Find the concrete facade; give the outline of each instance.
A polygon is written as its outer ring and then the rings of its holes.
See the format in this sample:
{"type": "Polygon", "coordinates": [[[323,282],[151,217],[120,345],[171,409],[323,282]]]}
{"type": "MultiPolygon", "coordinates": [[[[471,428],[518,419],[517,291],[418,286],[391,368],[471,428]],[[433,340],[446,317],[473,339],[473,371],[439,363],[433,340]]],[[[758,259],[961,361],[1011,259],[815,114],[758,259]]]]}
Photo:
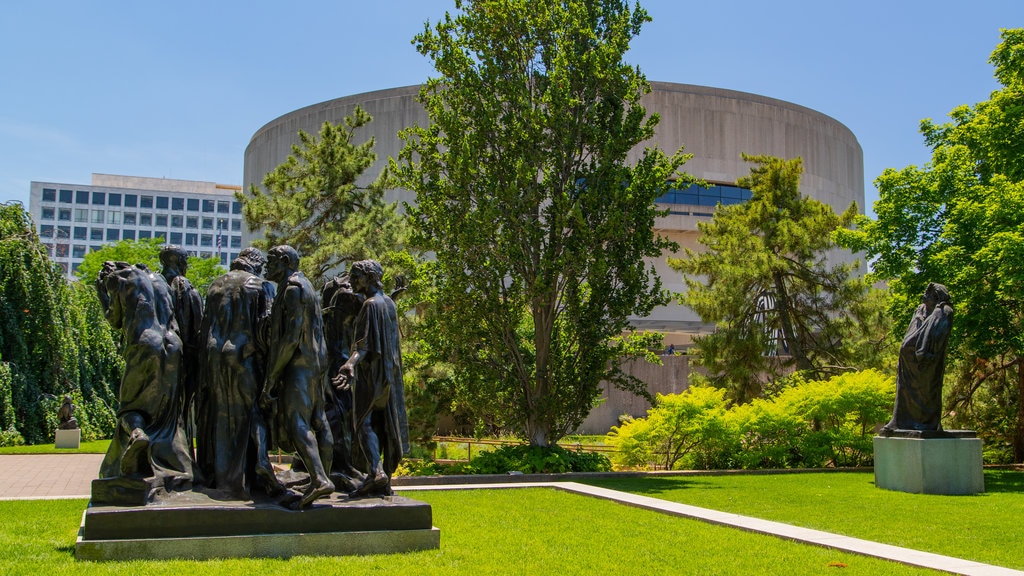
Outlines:
{"type": "MultiPolygon", "coordinates": [[[[855,135],[837,120],[805,107],[764,96],[716,88],[651,81],[652,91],[640,101],[649,113],[657,113],[661,119],[652,141],[645,142],[632,153],[635,159],[646,146],[656,146],[670,152],[682,147],[694,157],[683,167],[685,171],[712,184],[735,185],[738,178],[748,175],[752,165],[742,160],[741,153],[803,159],[802,192],[842,212],[853,202],[862,213],[864,208],[863,153],[855,135]]],[[[340,122],[359,105],[375,118],[372,123],[355,135],[357,143],[371,137],[376,139],[377,162],[363,175],[366,182],[377,176],[390,156],[396,158],[403,144],[396,133],[412,125],[429,126],[429,117],[416,99],[420,86],[407,86],[347,96],[301,108],[270,121],[254,134],[245,152],[243,185],[260,185],[265,175],[286,159],[300,129],[315,135],[325,121],[340,122]]],[[[684,352],[695,335],[710,332],[713,326],[703,323],[694,312],[675,303],[659,308],[647,317],[630,319],[634,328],[664,333],[666,347],[670,344],[684,352]]],[[[670,213],[655,222],[658,232],[686,248],[699,249],[697,223],[710,220],[715,203],[663,203],[670,213]]],[[[603,429],[623,412],[642,417],[647,403],[620,398],[616,391],[609,391],[607,401],[597,408],[584,426],[587,431],[603,429]]],[[[689,372],[684,359],[643,372],[653,394],[679,391],[674,383],[680,370],[689,372]]],[[[671,253],[651,261],[666,289],[680,293],[686,289],[681,276],[667,265],[671,253]]],[[[406,190],[389,191],[387,200],[414,203],[415,195],[406,190]]],[[[834,261],[852,261],[852,254],[837,251],[829,256],[834,261]]]]}

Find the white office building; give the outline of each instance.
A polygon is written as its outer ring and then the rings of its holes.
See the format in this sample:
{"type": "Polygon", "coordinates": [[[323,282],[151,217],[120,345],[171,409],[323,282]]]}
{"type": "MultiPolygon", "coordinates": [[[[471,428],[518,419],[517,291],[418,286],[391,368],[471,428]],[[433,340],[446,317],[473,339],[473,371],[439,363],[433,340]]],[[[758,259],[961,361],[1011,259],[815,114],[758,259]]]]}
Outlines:
{"type": "Polygon", "coordinates": [[[199,181],[93,174],[91,185],[31,181],[29,210],[36,224],[39,235],[53,261],[61,266],[70,279],[76,279],[75,272],[86,253],[97,250],[104,245],[126,239],[164,238],[167,243],[182,246],[192,255],[207,258],[216,256],[225,267],[242,249],[242,227],[241,204],[233,197],[241,186],[199,181]]]}

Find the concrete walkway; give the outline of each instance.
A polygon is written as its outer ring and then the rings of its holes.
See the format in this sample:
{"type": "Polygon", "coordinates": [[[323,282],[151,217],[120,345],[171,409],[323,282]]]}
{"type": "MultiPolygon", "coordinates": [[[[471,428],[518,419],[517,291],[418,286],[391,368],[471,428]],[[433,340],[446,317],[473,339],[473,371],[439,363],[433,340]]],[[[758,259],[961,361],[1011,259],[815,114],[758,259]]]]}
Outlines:
{"type": "MultiPolygon", "coordinates": [[[[694,519],[814,545],[826,547],[921,567],[970,576],[1024,576],[1024,572],[957,558],[913,550],[735,514],[716,511],[578,483],[557,481],[427,485],[414,485],[415,478],[404,479],[398,490],[402,492],[436,490],[505,489],[534,487],[549,488],[604,499],[661,513],[694,519]]],[[[91,480],[96,478],[103,454],[62,454],[58,455],[0,455],[0,500],[75,498],[89,498],[91,480]]]]}

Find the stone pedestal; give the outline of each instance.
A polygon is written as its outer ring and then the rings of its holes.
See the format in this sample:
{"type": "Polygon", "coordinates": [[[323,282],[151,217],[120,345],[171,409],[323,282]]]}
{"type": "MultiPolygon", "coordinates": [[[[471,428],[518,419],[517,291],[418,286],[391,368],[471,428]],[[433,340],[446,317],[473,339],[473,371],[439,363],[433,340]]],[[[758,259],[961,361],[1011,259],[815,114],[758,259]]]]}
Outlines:
{"type": "Polygon", "coordinates": [[[878,488],[914,493],[953,495],[984,493],[984,482],[982,458],[982,440],[964,435],[948,435],[944,437],[922,437],[919,433],[917,437],[877,436],[873,438],[875,483],[878,488]]]}
{"type": "Polygon", "coordinates": [[[55,448],[60,449],[80,449],[81,433],[81,429],[61,430],[59,429],[55,431],[55,448]]]}
{"type": "Polygon", "coordinates": [[[440,548],[440,532],[433,525],[430,504],[398,496],[352,500],[336,494],[331,498],[318,501],[306,509],[292,510],[270,503],[215,500],[201,493],[185,492],[167,495],[145,506],[89,506],[84,513],[76,545],[75,557],[80,560],[201,559],[245,557],[268,557],[285,558],[297,555],[348,555],[393,553],[440,548]]]}

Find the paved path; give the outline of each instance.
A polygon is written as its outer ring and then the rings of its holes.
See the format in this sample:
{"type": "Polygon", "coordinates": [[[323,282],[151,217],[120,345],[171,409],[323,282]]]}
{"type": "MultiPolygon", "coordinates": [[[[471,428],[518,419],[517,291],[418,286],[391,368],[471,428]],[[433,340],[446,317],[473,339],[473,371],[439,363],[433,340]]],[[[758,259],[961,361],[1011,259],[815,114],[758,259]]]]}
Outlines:
{"type": "MultiPolygon", "coordinates": [[[[733,514],[572,482],[553,481],[474,484],[423,485],[404,485],[396,488],[400,491],[479,489],[504,489],[534,487],[550,488],[610,500],[624,504],[671,515],[685,517],[796,541],[968,576],[1024,576],[1024,572],[941,555],[924,552],[733,514]]],[[[96,477],[103,455],[95,454],[62,454],[58,455],[0,455],[0,500],[27,499],[89,498],[91,480],[96,477]]]]}

